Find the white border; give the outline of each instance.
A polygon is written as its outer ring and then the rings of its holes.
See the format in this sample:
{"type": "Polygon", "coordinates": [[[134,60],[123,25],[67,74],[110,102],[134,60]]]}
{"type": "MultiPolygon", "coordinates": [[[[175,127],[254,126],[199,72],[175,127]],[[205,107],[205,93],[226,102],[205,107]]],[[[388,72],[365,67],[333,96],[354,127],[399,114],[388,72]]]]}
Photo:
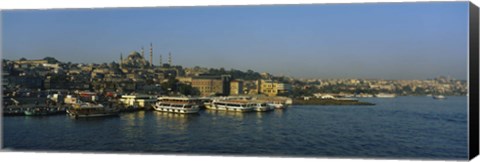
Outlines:
{"type": "MultiPolygon", "coordinates": [[[[103,1],[95,0],[0,0],[0,9],[41,9],[64,8],[92,8],[115,7],[147,7],[170,6],[203,6],[226,5],[254,5],[277,4],[309,4],[316,3],[320,4],[329,3],[360,3],[383,2],[426,2],[426,0],[352,0],[230,0],[226,1],[210,0],[203,0],[199,1],[191,0],[159,1],[155,0],[102,0],[103,1]]],[[[437,2],[442,1],[467,1],[465,0],[432,0],[437,2]]]]}
{"type": "MultiPolygon", "coordinates": [[[[150,0],[63,0],[0,0],[0,10],[23,9],[47,9],[70,8],[101,8],[134,7],[148,7],[171,6],[205,6],[228,5],[255,5],[278,4],[310,4],[314,3],[318,4],[333,3],[362,3],[385,2],[429,2],[425,0],[335,0],[230,0],[226,1],[210,0],[203,0],[199,1],[191,0],[162,1],[150,0]]],[[[314,158],[280,158],[258,157],[241,157],[209,156],[164,155],[113,154],[71,153],[35,153],[29,152],[25,153],[17,152],[0,152],[0,159],[20,161],[70,161],[118,161],[122,162],[141,161],[190,161],[194,160],[199,161],[219,162],[232,161],[268,161],[272,160],[279,161],[318,161],[322,160],[333,161],[377,161],[381,162],[400,161],[410,161],[414,162],[416,160],[372,160],[350,159],[314,158]]],[[[478,6],[480,5],[480,0],[472,0],[472,2],[478,6]]],[[[2,32],[0,27],[0,53],[1,51],[1,39],[2,32]]],[[[480,162],[480,158],[477,157],[473,162],[480,162]]],[[[453,1],[451,0],[433,0],[437,2],[442,1],[453,1]]],[[[452,0],[455,1],[466,1],[464,0],[452,0]]],[[[0,18],[0,24],[1,26],[1,16],[0,18]]]]}

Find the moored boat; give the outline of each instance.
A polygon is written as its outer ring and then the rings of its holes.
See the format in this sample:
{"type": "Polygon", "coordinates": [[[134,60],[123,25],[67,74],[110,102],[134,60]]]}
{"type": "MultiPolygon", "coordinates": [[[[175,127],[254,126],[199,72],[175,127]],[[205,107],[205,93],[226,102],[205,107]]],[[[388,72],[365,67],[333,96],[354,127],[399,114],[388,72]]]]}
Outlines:
{"type": "Polygon", "coordinates": [[[250,102],[247,100],[224,100],[220,101],[214,101],[212,102],[212,106],[208,109],[219,110],[229,111],[246,112],[253,111],[255,104],[250,102]]]}
{"type": "Polygon", "coordinates": [[[178,113],[188,114],[191,113],[198,113],[199,109],[199,106],[197,102],[197,99],[184,97],[160,97],[157,102],[153,105],[153,109],[157,111],[165,112],[178,113]]]}
{"type": "Polygon", "coordinates": [[[256,102],[258,103],[254,103],[254,105],[253,110],[259,112],[269,111],[274,110],[274,107],[270,105],[265,102],[256,102]]]}
{"type": "Polygon", "coordinates": [[[115,108],[109,107],[105,107],[101,104],[85,103],[75,103],[77,104],[73,104],[71,108],[67,110],[67,114],[70,116],[77,118],[82,117],[94,117],[111,116],[115,116],[119,114],[119,110],[115,108]]]}
{"type": "Polygon", "coordinates": [[[213,103],[212,105],[213,100],[208,100],[203,103],[205,104],[203,104],[206,109],[213,109],[213,103]]]}
{"type": "Polygon", "coordinates": [[[292,100],[291,98],[283,97],[260,97],[255,100],[266,102],[267,104],[268,105],[276,109],[283,109],[289,107],[287,106],[292,104],[292,100]]]}
{"type": "Polygon", "coordinates": [[[27,116],[42,116],[55,114],[59,111],[57,110],[59,109],[46,107],[38,106],[37,107],[27,108],[28,109],[24,111],[24,114],[27,116]]]}
{"type": "Polygon", "coordinates": [[[274,107],[276,109],[283,109],[287,107],[287,105],[282,102],[278,101],[273,101],[269,103],[268,104],[268,105],[274,107]]]}

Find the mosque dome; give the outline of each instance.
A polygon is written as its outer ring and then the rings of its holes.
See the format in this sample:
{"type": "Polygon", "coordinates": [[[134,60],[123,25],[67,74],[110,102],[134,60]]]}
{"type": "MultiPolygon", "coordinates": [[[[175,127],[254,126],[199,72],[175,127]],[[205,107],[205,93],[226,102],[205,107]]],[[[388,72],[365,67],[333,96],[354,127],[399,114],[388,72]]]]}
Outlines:
{"type": "Polygon", "coordinates": [[[149,65],[149,64],[139,52],[135,51],[134,51],[130,53],[126,59],[122,60],[122,64],[128,67],[136,67],[140,68],[141,67],[145,67],[149,65]]]}
{"type": "Polygon", "coordinates": [[[136,51],[132,51],[128,57],[128,59],[133,60],[139,59],[143,59],[143,58],[140,53],[136,51]]]}

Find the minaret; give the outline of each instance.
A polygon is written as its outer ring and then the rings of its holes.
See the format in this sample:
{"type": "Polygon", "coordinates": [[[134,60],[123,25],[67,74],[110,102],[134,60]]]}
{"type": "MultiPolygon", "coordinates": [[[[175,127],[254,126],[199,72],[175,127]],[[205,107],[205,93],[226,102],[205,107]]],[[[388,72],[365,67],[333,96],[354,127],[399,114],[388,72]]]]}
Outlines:
{"type": "Polygon", "coordinates": [[[160,53],[160,59],[159,64],[160,62],[160,67],[164,66],[163,65],[162,56],[160,53]]]}
{"type": "Polygon", "coordinates": [[[145,58],[144,53],[144,49],[142,45],[141,50],[141,54],[143,58],[144,60],[145,58]]]}
{"type": "Polygon", "coordinates": [[[123,53],[121,53],[120,58],[120,63],[119,61],[120,67],[121,68],[122,68],[123,60],[123,53]]]}
{"type": "Polygon", "coordinates": [[[172,59],[170,51],[169,54],[169,65],[172,66],[172,59]]]}
{"type": "Polygon", "coordinates": [[[150,47],[150,64],[153,68],[153,45],[151,42],[150,47]]]}

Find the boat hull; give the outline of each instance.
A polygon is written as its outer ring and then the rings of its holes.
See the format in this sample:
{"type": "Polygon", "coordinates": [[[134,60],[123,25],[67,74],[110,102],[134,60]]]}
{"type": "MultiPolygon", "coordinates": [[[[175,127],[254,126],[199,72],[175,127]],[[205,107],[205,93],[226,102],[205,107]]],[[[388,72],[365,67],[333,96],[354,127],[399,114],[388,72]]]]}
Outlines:
{"type": "Polygon", "coordinates": [[[120,114],[117,112],[113,112],[109,113],[102,113],[86,114],[82,114],[72,113],[68,113],[69,116],[76,118],[84,118],[99,117],[113,116],[117,116],[120,114]]]}
{"type": "Polygon", "coordinates": [[[154,105],[153,108],[155,111],[166,112],[175,113],[188,114],[197,113],[199,112],[199,108],[198,106],[194,106],[191,108],[177,108],[173,107],[163,106],[154,105]]]}
{"type": "Polygon", "coordinates": [[[260,112],[264,112],[272,110],[273,109],[263,108],[254,108],[253,111],[260,112]]]}
{"type": "Polygon", "coordinates": [[[44,109],[46,108],[42,108],[40,109],[28,109],[24,111],[24,115],[29,116],[43,116],[56,114],[61,112],[58,109],[54,108],[44,109]]]}
{"type": "Polygon", "coordinates": [[[212,107],[208,109],[214,110],[227,111],[244,112],[248,112],[253,111],[254,108],[252,107],[244,107],[240,108],[236,107],[230,107],[226,106],[212,105],[214,106],[210,106],[212,107]]]}
{"type": "Polygon", "coordinates": [[[38,112],[30,111],[26,111],[23,113],[27,116],[40,116],[49,115],[49,113],[47,112],[38,112]]]}
{"type": "Polygon", "coordinates": [[[286,106],[282,104],[271,104],[268,106],[274,107],[276,109],[282,109],[286,108],[286,106]]]}
{"type": "Polygon", "coordinates": [[[187,114],[198,113],[199,111],[198,107],[197,109],[183,109],[167,108],[159,108],[155,107],[154,110],[156,111],[165,112],[176,113],[187,114]]]}
{"type": "Polygon", "coordinates": [[[72,117],[77,118],[83,118],[98,117],[113,116],[117,116],[119,115],[119,111],[106,111],[102,112],[86,113],[80,113],[74,110],[67,110],[67,114],[72,117]]]}

